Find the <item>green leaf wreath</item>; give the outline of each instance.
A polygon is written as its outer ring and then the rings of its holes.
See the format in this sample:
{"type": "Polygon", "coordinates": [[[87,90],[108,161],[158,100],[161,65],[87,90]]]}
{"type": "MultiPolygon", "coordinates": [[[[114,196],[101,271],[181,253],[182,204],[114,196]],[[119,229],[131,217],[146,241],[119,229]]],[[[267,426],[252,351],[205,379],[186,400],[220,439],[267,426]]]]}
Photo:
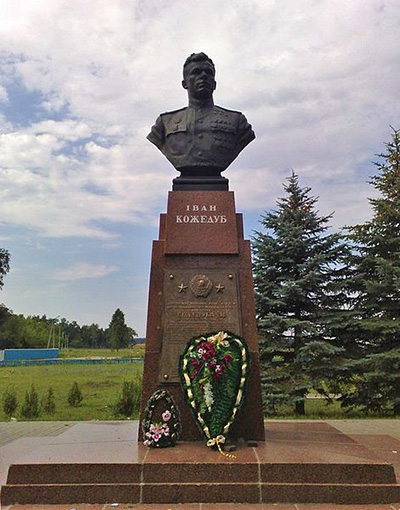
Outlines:
{"type": "Polygon", "coordinates": [[[244,396],[244,391],[249,369],[249,356],[247,347],[243,339],[232,333],[221,331],[217,333],[210,333],[191,339],[180,359],[179,368],[182,385],[187,399],[197,423],[207,440],[207,445],[220,447],[224,442],[243,402],[244,396]]]}
{"type": "Polygon", "coordinates": [[[181,429],[180,415],[172,396],[167,390],[157,390],[148,400],[144,413],[144,417],[142,421],[142,429],[144,440],[143,445],[154,448],[161,448],[174,446],[180,435],[181,429]],[[161,412],[161,420],[154,420],[156,406],[161,412]]]}

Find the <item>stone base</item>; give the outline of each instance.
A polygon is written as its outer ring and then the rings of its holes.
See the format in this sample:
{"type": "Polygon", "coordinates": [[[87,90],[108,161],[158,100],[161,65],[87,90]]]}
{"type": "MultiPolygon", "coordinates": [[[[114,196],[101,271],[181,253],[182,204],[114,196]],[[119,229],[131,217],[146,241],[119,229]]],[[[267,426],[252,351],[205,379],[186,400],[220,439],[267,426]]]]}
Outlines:
{"type": "Polygon", "coordinates": [[[122,503],[178,504],[183,503],[325,503],[354,505],[361,504],[394,504],[400,502],[400,486],[396,481],[395,471],[391,464],[380,462],[369,449],[325,423],[317,422],[303,423],[271,422],[266,425],[266,442],[260,442],[257,448],[248,447],[245,443],[239,443],[233,459],[229,459],[199,443],[182,443],[173,448],[163,449],[148,449],[141,445],[135,450],[132,446],[132,463],[89,463],[82,455],[82,462],[62,463],[62,459],[58,462],[49,463],[44,451],[42,463],[12,465],[9,470],[7,484],[2,488],[1,501],[2,505],[21,504],[44,504],[111,503],[115,501],[122,503]]]}
{"type": "MultiPolygon", "coordinates": [[[[256,325],[250,242],[244,239],[242,216],[236,213],[233,192],[225,191],[173,191],[169,193],[167,213],[161,215],[159,239],[153,243],[151,268],[145,357],[140,416],[142,421],[147,401],[156,390],[167,390],[172,394],[181,414],[182,430],[181,441],[200,441],[204,439],[195,422],[180,384],[178,369],[179,358],[191,338],[211,332],[228,331],[244,338],[249,350],[251,361],[251,368],[245,391],[245,401],[230,431],[230,437],[264,441],[264,433],[257,331],[256,325]],[[195,285],[199,280],[207,282],[208,290],[204,293],[195,285]]],[[[207,179],[218,179],[210,175],[207,179]]],[[[190,178],[186,176],[175,180],[190,178]]]]}
{"type": "Polygon", "coordinates": [[[205,176],[201,177],[189,176],[181,176],[173,179],[173,191],[228,191],[229,187],[229,180],[221,176],[205,176]]]}

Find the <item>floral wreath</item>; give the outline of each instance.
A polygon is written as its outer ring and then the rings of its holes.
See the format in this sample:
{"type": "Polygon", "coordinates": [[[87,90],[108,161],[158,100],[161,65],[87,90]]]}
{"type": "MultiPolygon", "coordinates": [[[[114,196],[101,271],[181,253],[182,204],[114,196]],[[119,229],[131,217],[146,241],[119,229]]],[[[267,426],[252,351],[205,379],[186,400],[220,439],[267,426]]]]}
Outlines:
{"type": "Polygon", "coordinates": [[[174,446],[180,435],[181,431],[181,426],[179,410],[176,406],[172,396],[167,390],[157,390],[148,400],[144,413],[144,417],[142,421],[142,430],[144,439],[143,444],[148,447],[159,448],[174,446]],[[162,422],[153,422],[153,416],[156,405],[164,399],[166,406],[162,415],[162,422]]]}
{"type": "Polygon", "coordinates": [[[192,338],[180,358],[179,367],[181,382],[186,398],[198,425],[207,440],[207,446],[211,447],[216,446],[222,454],[221,446],[225,441],[232,426],[243,403],[245,386],[249,371],[249,355],[247,345],[238,335],[224,331],[219,331],[192,338]]]}

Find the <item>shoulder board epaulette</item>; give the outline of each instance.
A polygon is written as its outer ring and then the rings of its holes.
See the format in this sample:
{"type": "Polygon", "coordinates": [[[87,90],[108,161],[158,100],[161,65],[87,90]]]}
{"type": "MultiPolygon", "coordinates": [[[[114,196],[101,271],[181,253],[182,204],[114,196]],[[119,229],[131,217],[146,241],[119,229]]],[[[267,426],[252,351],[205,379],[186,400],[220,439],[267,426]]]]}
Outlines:
{"type": "Polygon", "coordinates": [[[219,109],[223,111],[229,112],[230,113],[241,114],[241,112],[239,111],[232,110],[219,106],[215,105],[215,108],[219,109]]]}
{"type": "Polygon", "coordinates": [[[182,107],[184,108],[177,109],[175,110],[162,113],[160,116],[164,116],[173,114],[177,113],[186,109],[186,107],[182,107]]]}

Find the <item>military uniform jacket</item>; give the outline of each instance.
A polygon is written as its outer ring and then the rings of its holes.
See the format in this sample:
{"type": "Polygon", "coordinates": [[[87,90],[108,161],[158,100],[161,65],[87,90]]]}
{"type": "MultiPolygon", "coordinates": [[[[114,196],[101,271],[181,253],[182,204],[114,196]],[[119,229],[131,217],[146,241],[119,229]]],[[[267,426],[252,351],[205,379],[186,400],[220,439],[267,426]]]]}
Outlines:
{"type": "Polygon", "coordinates": [[[240,112],[225,109],[217,105],[205,108],[195,108],[189,107],[174,111],[161,114],[147,137],[167,158],[177,170],[196,168],[213,168],[224,171],[238,155],[255,137],[251,126],[244,115],[240,112]]]}

